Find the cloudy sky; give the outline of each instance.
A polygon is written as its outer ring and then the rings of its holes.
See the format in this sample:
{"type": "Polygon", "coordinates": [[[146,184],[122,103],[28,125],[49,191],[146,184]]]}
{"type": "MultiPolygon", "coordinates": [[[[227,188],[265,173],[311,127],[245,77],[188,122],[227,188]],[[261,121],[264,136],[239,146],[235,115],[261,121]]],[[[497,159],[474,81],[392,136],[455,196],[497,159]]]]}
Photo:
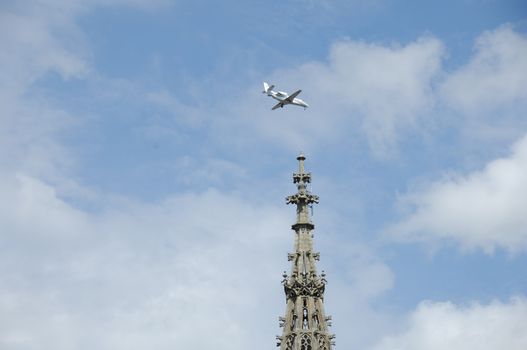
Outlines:
{"type": "Polygon", "coordinates": [[[332,317],[338,349],[385,350],[477,350],[527,349],[527,4],[523,0],[375,1],[346,0],[235,1],[139,0],[5,0],[0,3],[0,349],[11,350],[273,349],[286,303],[280,282],[293,241],[294,208],[285,206],[284,197],[295,192],[291,177],[300,150],[307,155],[306,167],[313,173],[312,191],[320,196],[322,202],[314,209],[315,243],[321,254],[320,268],[327,271],[326,309],[332,317]],[[261,94],[264,79],[287,91],[303,88],[301,97],[312,106],[306,110],[292,106],[272,112],[273,100],[261,94]]]}

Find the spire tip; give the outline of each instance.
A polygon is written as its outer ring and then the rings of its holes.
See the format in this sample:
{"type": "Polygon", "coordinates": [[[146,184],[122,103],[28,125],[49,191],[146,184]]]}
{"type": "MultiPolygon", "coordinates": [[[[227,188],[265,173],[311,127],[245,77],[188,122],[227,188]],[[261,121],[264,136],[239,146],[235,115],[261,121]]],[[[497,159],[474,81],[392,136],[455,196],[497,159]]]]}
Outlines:
{"type": "Polygon", "coordinates": [[[302,161],[300,160],[305,160],[306,158],[304,154],[302,153],[304,152],[300,152],[299,157],[298,155],[297,160],[302,161]]]}

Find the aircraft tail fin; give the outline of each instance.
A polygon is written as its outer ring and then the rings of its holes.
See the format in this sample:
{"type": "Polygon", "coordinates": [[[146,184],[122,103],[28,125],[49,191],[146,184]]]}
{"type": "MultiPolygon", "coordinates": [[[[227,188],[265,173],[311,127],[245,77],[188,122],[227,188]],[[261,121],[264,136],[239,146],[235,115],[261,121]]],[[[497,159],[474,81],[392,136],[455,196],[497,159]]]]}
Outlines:
{"type": "Polygon", "coordinates": [[[270,85],[266,82],[263,82],[264,89],[263,93],[268,94],[266,95],[270,95],[270,93],[274,87],[274,85],[268,86],[270,85]]]}

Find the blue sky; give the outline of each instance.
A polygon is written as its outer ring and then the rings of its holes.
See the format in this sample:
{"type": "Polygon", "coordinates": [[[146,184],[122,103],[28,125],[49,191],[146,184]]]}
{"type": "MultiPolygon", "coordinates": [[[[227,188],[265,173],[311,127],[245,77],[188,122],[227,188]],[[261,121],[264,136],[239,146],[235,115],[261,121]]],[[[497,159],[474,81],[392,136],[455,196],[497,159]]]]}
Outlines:
{"type": "Polygon", "coordinates": [[[313,173],[312,189],[322,200],[314,210],[315,240],[328,280],[326,307],[333,320],[338,349],[526,349],[524,325],[527,321],[527,201],[527,6],[524,1],[323,1],[239,2],[140,0],[34,0],[3,2],[0,6],[0,190],[0,342],[1,349],[262,349],[274,346],[274,335],[280,333],[276,319],[285,309],[280,272],[290,269],[285,256],[293,244],[294,209],[285,206],[284,197],[296,191],[291,178],[299,151],[307,153],[306,167],[313,173]],[[299,88],[310,107],[270,110],[274,101],[261,94],[264,79],[289,92],[299,88]]]}

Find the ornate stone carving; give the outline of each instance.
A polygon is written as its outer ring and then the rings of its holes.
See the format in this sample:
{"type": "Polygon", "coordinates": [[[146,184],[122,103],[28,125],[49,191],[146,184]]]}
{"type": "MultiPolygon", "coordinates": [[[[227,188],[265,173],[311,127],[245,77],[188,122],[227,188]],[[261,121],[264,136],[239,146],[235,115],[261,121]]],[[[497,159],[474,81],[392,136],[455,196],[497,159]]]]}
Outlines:
{"type": "Polygon", "coordinates": [[[308,193],[296,193],[298,194],[291,195],[287,197],[286,198],[286,204],[298,204],[302,203],[302,202],[306,204],[319,203],[319,198],[317,195],[313,195],[308,193]]]}
{"type": "Polygon", "coordinates": [[[326,282],[325,273],[317,274],[315,262],[320,259],[320,254],[313,251],[313,234],[314,226],[311,222],[309,211],[309,206],[319,202],[319,197],[309,192],[307,186],[311,181],[311,174],[304,171],[305,156],[301,155],[297,158],[299,162],[299,171],[293,174],[293,181],[297,186],[299,192],[286,198],[286,204],[295,204],[297,208],[297,222],[291,227],[295,232],[295,251],[288,254],[288,261],[292,262],[290,276],[284,271],[282,282],[286,297],[287,305],[285,317],[279,317],[279,324],[283,329],[282,336],[277,337],[277,344],[281,350],[331,350],[333,344],[332,340],[334,336],[328,332],[331,317],[325,315],[323,301],[326,282]]]}
{"type": "Polygon", "coordinates": [[[299,296],[309,296],[318,298],[322,298],[325,288],[325,283],[318,277],[308,276],[307,274],[303,274],[298,278],[292,278],[284,283],[285,294],[288,299],[293,299],[299,296]]]}

